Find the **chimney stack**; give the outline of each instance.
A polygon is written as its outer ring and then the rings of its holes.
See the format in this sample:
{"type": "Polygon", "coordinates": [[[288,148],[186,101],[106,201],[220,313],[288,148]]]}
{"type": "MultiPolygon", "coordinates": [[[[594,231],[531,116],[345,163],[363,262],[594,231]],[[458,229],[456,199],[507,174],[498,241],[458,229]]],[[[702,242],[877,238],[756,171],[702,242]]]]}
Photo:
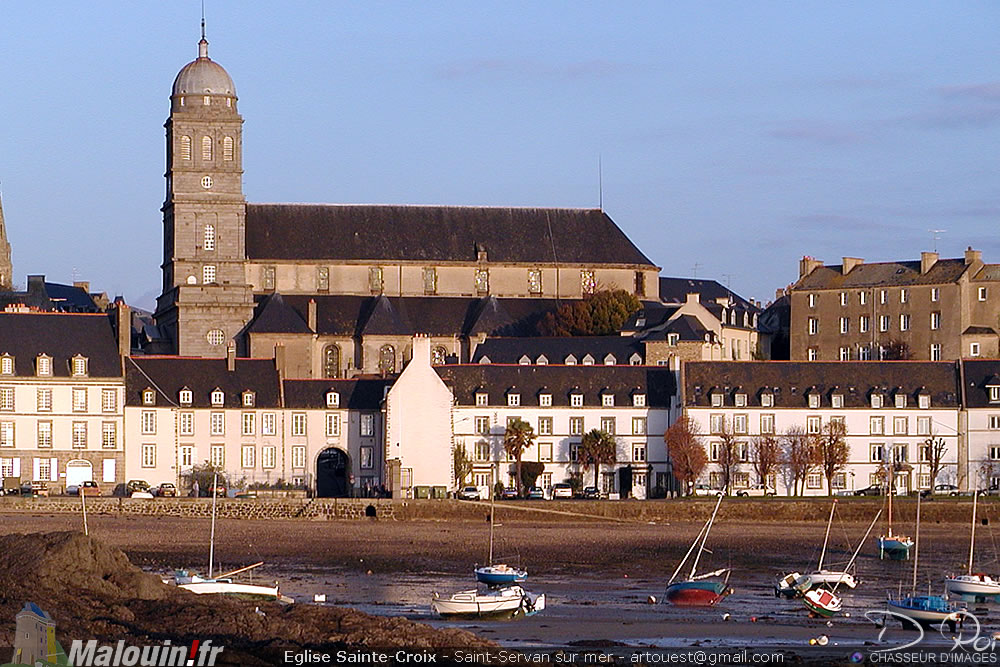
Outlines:
{"type": "Polygon", "coordinates": [[[280,342],[275,344],[274,351],[274,357],[276,369],[280,380],[284,380],[286,373],[286,351],[283,343],[280,342]]]}
{"type": "Polygon", "coordinates": [[[852,269],[859,265],[863,264],[864,259],[859,258],[849,257],[842,257],[842,271],[843,275],[847,275],[852,269]]]}
{"type": "Polygon", "coordinates": [[[226,357],[227,361],[227,370],[231,372],[235,371],[236,353],[236,345],[235,341],[230,340],[227,347],[227,353],[226,357]]]}
{"type": "Polygon", "coordinates": [[[982,264],[981,251],[977,250],[973,250],[972,246],[968,246],[964,254],[965,258],[965,265],[982,264]]]}
{"type": "Polygon", "coordinates": [[[131,349],[131,338],[132,332],[130,308],[123,301],[116,303],[115,314],[115,325],[118,343],[118,352],[121,357],[129,356],[131,349]]]}
{"type": "Polygon", "coordinates": [[[921,274],[925,274],[935,265],[939,258],[939,254],[936,252],[921,252],[921,274]]]}
{"type": "Polygon", "coordinates": [[[74,281],[73,286],[82,290],[88,294],[90,293],[90,285],[89,281],[74,281]]]}
{"type": "Polygon", "coordinates": [[[800,260],[799,275],[800,278],[807,276],[814,270],[822,265],[822,262],[811,256],[805,256],[800,260]]]}
{"type": "Polygon", "coordinates": [[[308,302],[308,323],[307,321],[308,326],[313,333],[317,333],[317,304],[314,298],[308,302]]]}
{"type": "Polygon", "coordinates": [[[700,294],[695,292],[690,292],[686,294],[685,304],[698,304],[700,301],[700,294]]]}

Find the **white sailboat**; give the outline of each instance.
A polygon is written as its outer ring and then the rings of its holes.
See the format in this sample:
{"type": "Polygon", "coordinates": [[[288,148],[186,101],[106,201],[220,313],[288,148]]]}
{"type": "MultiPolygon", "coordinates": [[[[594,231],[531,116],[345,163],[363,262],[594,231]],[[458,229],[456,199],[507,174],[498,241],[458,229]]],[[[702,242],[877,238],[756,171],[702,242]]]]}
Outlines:
{"type": "MultiPolygon", "coordinates": [[[[836,595],[837,589],[841,582],[837,581],[831,589],[821,588],[814,588],[806,592],[803,597],[803,602],[811,613],[825,617],[829,617],[839,613],[842,607],[842,599],[836,595]]],[[[844,570],[850,570],[858,556],[861,549],[881,515],[881,510],[879,510],[844,570]]]]}
{"type": "Polygon", "coordinates": [[[981,597],[994,597],[1000,595],[1000,582],[989,575],[973,572],[978,490],[974,495],[969,556],[967,573],[963,575],[952,576],[945,578],[945,590],[947,594],[981,597]]]}
{"type": "Polygon", "coordinates": [[[793,572],[783,577],[776,582],[775,589],[776,596],[797,597],[809,590],[821,586],[831,587],[841,585],[852,589],[856,588],[857,582],[854,576],[847,571],[829,570],[823,568],[831,527],[838,500],[834,500],[829,517],[817,570],[807,575],[803,575],[797,572],[793,572]]]}

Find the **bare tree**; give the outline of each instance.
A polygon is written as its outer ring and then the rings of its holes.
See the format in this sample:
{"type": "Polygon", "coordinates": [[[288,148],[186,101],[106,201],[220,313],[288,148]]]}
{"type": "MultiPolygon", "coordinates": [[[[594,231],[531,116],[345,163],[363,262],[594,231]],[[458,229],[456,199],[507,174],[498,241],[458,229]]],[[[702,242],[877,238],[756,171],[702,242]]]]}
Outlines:
{"type": "Polygon", "coordinates": [[[808,435],[803,427],[794,424],[786,430],[782,436],[782,457],[781,464],[787,471],[792,483],[789,495],[800,495],[806,479],[816,464],[812,437],[808,435]]]}
{"type": "Polygon", "coordinates": [[[936,483],[937,477],[944,466],[944,458],[947,451],[945,440],[934,433],[923,442],[924,454],[923,460],[927,465],[930,476],[930,487],[933,488],[936,483]]]}
{"type": "Polygon", "coordinates": [[[713,438],[718,440],[717,465],[722,477],[723,489],[726,494],[730,493],[734,476],[738,473],[741,465],[741,460],[739,455],[737,437],[733,431],[731,422],[723,417],[721,429],[718,433],[711,434],[713,438]]]}
{"type": "Polygon", "coordinates": [[[989,489],[993,479],[1000,475],[1000,462],[985,460],[979,466],[977,472],[978,472],[977,489],[989,489]]]}
{"type": "Polygon", "coordinates": [[[767,489],[770,476],[774,473],[780,463],[781,457],[781,450],[777,438],[772,434],[761,434],[753,438],[750,445],[751,449],[752,465],[762,485],[767,489]]]}
{"type": "Polygon", "coordinates": [[[847,431],[844,422],[839,420],[835,421],[831,420],[824,424],[820,433],[814,439],[814,451],[815,459],[827,481],[828,492],[832,495],[833,491],[833,478],[846,467],[849,459],[849,450],[846,440],[847,431]]]}
{"type": "Polygon", "coordinates": [[[708,460],[704,447],[701,441],[699,424],[686,416],[681,416],[676,422],[667,429],[664,438],[673,469],[673,475],[680,485],[684,494],[689,494],[694,484],[703,472],[708,460]]]}

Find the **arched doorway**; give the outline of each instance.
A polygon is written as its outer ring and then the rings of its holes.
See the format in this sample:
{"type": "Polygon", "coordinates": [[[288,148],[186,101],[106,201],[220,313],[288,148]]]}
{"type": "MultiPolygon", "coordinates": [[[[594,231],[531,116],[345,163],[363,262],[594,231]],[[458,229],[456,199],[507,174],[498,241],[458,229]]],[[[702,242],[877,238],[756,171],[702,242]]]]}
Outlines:
{"type": "Polygon", "coordinates": [[[349,497],[351,488],[350,481],[350,461],[348,455],[339,449],[331,447],[324,450],[318,455],[316,473],[316,497],[349,497]]]}

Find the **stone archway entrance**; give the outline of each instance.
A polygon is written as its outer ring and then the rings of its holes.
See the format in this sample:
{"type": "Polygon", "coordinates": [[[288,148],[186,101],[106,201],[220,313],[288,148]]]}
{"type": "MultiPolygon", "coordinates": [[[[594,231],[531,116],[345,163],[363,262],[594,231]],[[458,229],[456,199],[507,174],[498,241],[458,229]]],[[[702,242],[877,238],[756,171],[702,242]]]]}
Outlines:
{"type": "Polygon", "coordinates": [[[330,447],[324,450],[318,455],[316,471],[316,497],[348,497],[351,491],[350,476],[350,461],[348,455],[339,449],[330,447]]]}

